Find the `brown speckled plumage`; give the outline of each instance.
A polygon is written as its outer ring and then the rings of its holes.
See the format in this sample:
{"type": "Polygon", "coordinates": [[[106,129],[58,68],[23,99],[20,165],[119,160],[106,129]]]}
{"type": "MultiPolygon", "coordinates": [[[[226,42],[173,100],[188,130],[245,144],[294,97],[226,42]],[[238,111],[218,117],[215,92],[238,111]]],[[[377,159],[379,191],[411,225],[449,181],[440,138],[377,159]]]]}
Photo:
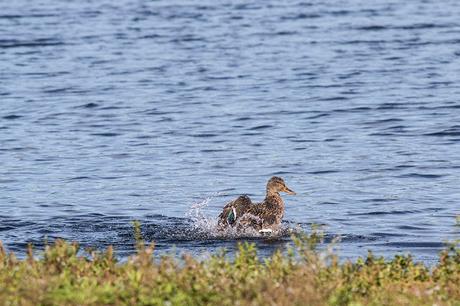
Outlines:
{"type": "Polygon", "coordinates": [[[248,196],[243,195],[225,205],[222,212],[219,216],[219,226],[224,227],[233,227],[235,226],[240,229],[243,228],[250,227],[256,230],[268,229],[275,230],[280,226],[284,213],[285,206],[279,192],[285,192],[289,194],[296,194],[288,188],[282,178],[273,176],[267,183],[266,196],[263,202],[256,204],[252,202],[248,196]]]}

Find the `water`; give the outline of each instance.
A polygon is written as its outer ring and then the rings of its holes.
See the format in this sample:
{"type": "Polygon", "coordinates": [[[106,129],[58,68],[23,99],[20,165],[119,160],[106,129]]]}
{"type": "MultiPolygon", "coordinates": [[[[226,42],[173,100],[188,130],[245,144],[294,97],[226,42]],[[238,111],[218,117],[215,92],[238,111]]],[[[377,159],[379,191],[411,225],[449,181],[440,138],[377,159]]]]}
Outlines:
{"type": "MultiPolygon", "coordinates": [[[[42,247],[43,241],[61,237],[101,248],[112,243],[122,257],[133,252],[132,220],[141,220],[146,240],[156,240],[158,252],[188,252],[200,256],[224,247],[232,253],[241,238],[213,236],[212,225],[223,204],[244,192],[257,201],[262,199],[266,181],[272,175],[282,176],[298,196],[286,196],[286,227],[308,228],[311,223],[323,224],[328,238],[342,235],[341,253],[344,258],[365,255],[369,248],[387,257],[398,252],[411,252],[419,260],[433,262],[445,241],[460,236],[454,217],[460,213],[460,83],[460,4],[456,1],[298,1],[86,1],[21,0],[0,2],[0,238],[8,249],[22,254],[28,241],[42,247]]],[[[254,239],[262,255],[284,248],[290,239],[284,236],[276,239],[254,239]]]]}

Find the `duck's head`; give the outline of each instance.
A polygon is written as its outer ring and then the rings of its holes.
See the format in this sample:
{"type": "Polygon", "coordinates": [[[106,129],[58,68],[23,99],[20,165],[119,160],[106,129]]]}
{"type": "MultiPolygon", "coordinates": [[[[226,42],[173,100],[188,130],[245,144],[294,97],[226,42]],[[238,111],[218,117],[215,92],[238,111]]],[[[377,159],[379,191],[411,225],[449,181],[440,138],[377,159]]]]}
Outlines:
{"type": "Polygon", "coordinates": [[[284,192],[288,194],[295,195],[296,193],[287,187],[287,186],[282,178],[276,176],[272,176],[274,177],[270,178],[267,184],[267,193],[275,193],[284,192]]]}

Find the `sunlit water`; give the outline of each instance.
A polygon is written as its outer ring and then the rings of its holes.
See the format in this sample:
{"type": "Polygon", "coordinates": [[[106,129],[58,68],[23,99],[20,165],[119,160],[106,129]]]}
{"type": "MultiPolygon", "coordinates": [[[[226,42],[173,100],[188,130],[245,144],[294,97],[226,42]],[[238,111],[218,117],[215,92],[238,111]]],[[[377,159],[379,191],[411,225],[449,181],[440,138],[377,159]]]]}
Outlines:
{"type": "Polygon", "coordinates": [[[198,255],[212,253],[225,246],[231,254],[240,240],[256,241],[262,256],[287,247],[289,235],[281,235],[275,239],[238,237],[235,233],[221,236],[215,232],[216,218],[223,204],[241,194],[248,194],[255,202],[263,199],[266,181],[272,175],[283,176],[298,196],[286,196],[285,228],[309,228],[312,223],[322,224],[328,238],[342,236],[341,253],[344,258],[365,255],[369,248],[387,257],[398,252],[412,252],[417,259],[433,263],[444,241],[459,237],[454,216],[460,213],[460,2],[454,1],[134,1],[29,1],[0,1],[0,238],[8,249],[22,254],[28,241],[42,247],[44,239],[65,238],[101,248],[112,243],[121,257],[133,252],[132,220],[140,220],[145,240],[156,242],[158,252],[187,252],[198,255]]]}

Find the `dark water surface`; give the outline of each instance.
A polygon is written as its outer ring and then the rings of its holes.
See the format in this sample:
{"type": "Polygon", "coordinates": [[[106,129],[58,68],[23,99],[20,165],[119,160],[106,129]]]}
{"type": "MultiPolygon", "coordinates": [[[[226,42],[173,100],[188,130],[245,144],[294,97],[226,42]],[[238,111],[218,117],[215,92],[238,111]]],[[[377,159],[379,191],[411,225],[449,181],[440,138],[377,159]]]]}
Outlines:
{"type": "MultiPolygon", "coordinates": [[[[369,248],[386,256],[399,252],[412,252],[417,259],[433,262],[445,240],[460,236],[455,224],[455,215],[460,213],[460,9],[459,1],[156,1],[88,1],[0,1],[0,238],[9,250],[23,252],[28,241],[40,245],[59,236],[99,248],[112,243],[122,256],[132,252],[132,220],[140,219],[146,239],[157,241],[159,251],[186,251],[195,254],[210,253],[224,246],[232,252],[238,239],[213,237],[213,221],[223,204],[243,192],[261,201],[267,179],[274,174],[282,176],[299,195],[287,197],[286,226],[308,228],[311,223],[324,224],[327,237],[342,235],[341,253],[346,257],[364,256],[369,248]]],[[[288,238],[269,240],[255,239],[263,255],[286,246],[288,238]]]]}

